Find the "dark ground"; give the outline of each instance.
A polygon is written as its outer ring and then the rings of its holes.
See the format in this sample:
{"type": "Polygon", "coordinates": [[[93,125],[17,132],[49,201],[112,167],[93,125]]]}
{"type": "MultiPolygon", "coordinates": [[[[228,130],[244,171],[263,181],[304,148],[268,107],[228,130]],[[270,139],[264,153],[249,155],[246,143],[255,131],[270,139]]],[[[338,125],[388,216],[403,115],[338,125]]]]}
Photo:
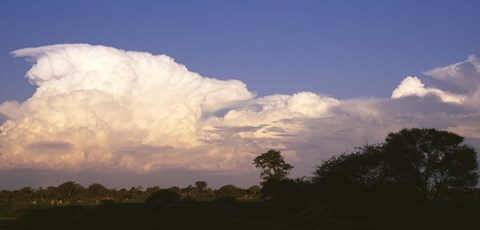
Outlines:
{"type": "Polygon", "coordinates": [[[58,229],[80,229],[84,230],[103,229],[172,229],[176,230],[187,229],[209,230],[219,229],[226,230],[245,229],[252,230],[313,229],[318,230],[327,229],[453,229],[480,229],[480,213],[478,207],[466,212],[462,211],[458,212],[454,207],[445,206],[447,209],[439,209],[434,213],[419,215],[415,218],[411,218],[403,224],[391,224],[368,221],[355,221],[299,215],[280,215],[270,204],[262,202],[241,202],[233,204],[218,204],[211,202],[198,202],[193,204],[162,207],[140,203],[101,205],[83,205],[59,207],[52,208],[47,206],[13,208],[14,211],[5,212],[7,207],[3,207],[4,211],[0,213],[0,229],[47,229],[51,230],[58,229]],[[472,221],[467,223],[464,219],[472,221]],[[420,221],[417,226],[416,221],[420,221]]]}
{"type": "Polygon", "coordinates": [[[48,208],[32,208],[19,210],[9,214],[17,219],[4,219],[0,221],[0,229],[77,229],[173,229],[177,230],[186,229],[216,229],[229,230],[242,229],[257,230],[324,229],[386,229],[386,225],[371,225],[363,223],[330,220],[326,221],[313,220],[312,218],[297,216],[283,216],[273,211],[270,205],[260,202],[228,204],[216,204],[210,202],[206,203],[197,203],[189,205],[162,207],[143,204],[119,204],[95,206],[91,205],[48,208]]]}

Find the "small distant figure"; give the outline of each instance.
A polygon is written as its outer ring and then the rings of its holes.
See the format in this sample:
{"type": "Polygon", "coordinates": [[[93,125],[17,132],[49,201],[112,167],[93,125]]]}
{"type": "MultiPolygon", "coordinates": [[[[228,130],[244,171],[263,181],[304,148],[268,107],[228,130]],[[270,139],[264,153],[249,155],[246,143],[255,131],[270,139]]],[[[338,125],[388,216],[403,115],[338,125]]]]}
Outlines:
{"type": "Polygon", "coordinates": [[[37,205],[37,201],[35,199],[33,202],[32,200],[32,205],[35,207],[37,205]]]}
{"type": "Polygon", "coordinates": [[[53,200],[51,200],[51,206],[55,206],[59,207],[64,205],[64,204],[63,200],[59,200],[55,199],[53,200]]]}

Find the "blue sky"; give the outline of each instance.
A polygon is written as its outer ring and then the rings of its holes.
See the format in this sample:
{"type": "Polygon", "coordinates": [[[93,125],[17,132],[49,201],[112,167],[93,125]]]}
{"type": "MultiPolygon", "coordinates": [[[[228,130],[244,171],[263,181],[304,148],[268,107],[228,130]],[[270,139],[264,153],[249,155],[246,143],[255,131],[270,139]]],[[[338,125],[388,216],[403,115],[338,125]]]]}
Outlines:
{"type": "Polygon", "coordinates": [[[193,71],[202,75],[222,79],[238,79],[246,83],[249,89],[261,95],[307,91],[331,95],[339,98],[366,97],[389,97],[392,89],[407,75],[420,75],[422,71],[463,59],[468,55],[480,53],[478,42],[480,35],[478,24],[480,5],[479,1],[134,1],[2,1],[0,9],[0,35],[2,41],[0,45],[0,101],[11,99],[23,100],[30,96],[34,89],[23,77],[29,66],[21,59],[12,57],[9,52],[17,49],[63,43],[86,43],[110,46],[122,49],[144,51],[156,54],[167,54],[193,71]]]}
{"type": "Polygon", "coordinates": [[[73,179],[84,184],[99,182],[111,187],[147,186],[158,185],[157,175],[162,174],[163,186],[187,185],[197,178],[217,187],[229,183],[247,186],[257,183],[260,178],[250,162],[256,155],[271,148],[279,149],[294,166],[293,176],[307,176],[320,161],[366,143],[378,143],[389,133],[405,127],[430,127],[455,132],[466,137],[466,142],[480,149],[480,45],[480,1],[154,1],[0,1],[0,135],[0,181],[9,181],[0,187],[47,186],[73,179]],[[24,74],[31,69],[32,73],[28,80],[24,74]],[[160,54],[168,55],[176,61],[171,61],[160,54]],[[176,64],[185,65],[189,71],[176,64]]]}

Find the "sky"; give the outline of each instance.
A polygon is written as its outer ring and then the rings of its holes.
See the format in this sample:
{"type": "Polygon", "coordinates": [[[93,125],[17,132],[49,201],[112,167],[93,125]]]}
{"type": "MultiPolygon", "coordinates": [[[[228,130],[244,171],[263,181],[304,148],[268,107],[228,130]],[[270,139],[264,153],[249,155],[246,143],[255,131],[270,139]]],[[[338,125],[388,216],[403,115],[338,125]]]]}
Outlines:
{"type": "Polygon", "coordinates": [[[478,26],[480,5],[478,1],[54,1],[1,1],[0,10],[0,189],[57,185],[70,179],[86,185],[96,182],[112,187],[188,185],[204,179],[214,188],[228,183],[246,187],[260,182],[259,173],[251,163],[255,156],[272,148],[282,151],[288,162],[295,166],[291,176],[308,176],[321,161],[364,144],[381,142],[387,134],[408,127],[427,127],[451,131],[465,136],[467,143],[480,150],[480,30],[478,26]]]}

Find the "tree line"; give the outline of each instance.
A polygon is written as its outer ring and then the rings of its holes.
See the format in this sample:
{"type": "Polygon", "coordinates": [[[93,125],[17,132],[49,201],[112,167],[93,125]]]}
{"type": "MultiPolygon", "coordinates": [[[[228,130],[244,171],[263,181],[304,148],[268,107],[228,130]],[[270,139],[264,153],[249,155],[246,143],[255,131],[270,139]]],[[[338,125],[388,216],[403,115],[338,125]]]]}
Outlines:
{"type": "Polygon", "coordinates": [[[68,181],[57,186],[41,187],[35,189],[30,187],[26,187],[16,190],[0,190],[0,202],[33,202],[38,203],[42,202],[49,203],[53,200],[62,200],[64,204],[101,203],[142,202],[146,200],[155,201],[155,194],[160,192],[166,190],[174,194],[179,200],[186,201],[209,201],[226,198],[236,200],[258,200],[260,196],[260,185],[254,185],[246,189],[242,188],[230,184],[223,186],[218,189],[211,189],[206,181],[198,181],[191,185],[182,188],[175,186],[169,188],[163,189],[158,186],[148,187],[144,189],[142,186],[132,187],[129,189],[110,189],[99,183],[94,183],[86,187],[73,181],[68,181]]]}

